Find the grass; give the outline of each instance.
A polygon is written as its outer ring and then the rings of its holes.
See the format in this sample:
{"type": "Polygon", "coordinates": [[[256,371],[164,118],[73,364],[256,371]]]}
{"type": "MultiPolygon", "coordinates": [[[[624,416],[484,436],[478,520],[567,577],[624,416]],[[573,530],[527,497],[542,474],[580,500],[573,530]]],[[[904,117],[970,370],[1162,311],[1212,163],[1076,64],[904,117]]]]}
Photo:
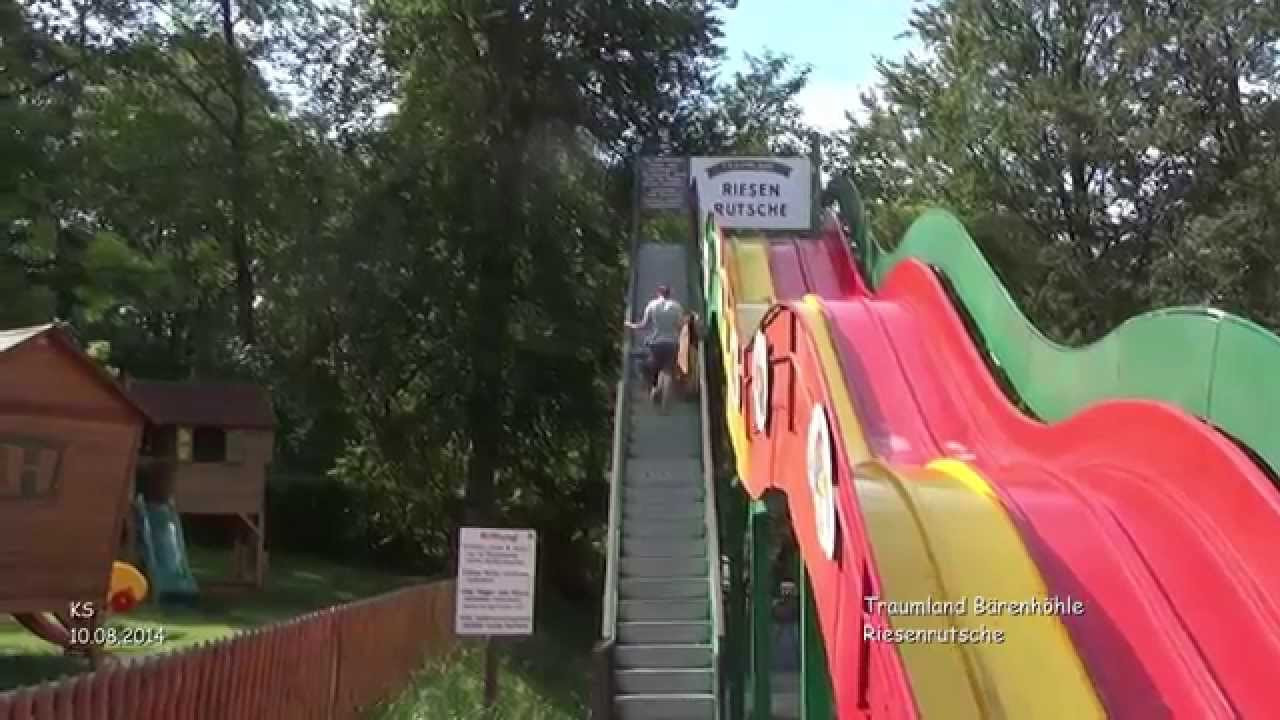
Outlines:
{"type": "Polygon", "coordinates": [[[483,709],[483,644],[479,641],[468,641],[450,656],[432,661],[417,674],[405,692],[373,711],[370,720],[578,720],[586,715],[590,669],[590,653],[597,626],[591,622],[591,614],[546,593],[538,598],[536,633],[532,637],[497,642],[500,664],[498,699],[493,709],[483,709]]]}
{"type": "MultiPolygon", "coordinates": [[[[115,648],[115,654],[129,656],[173,650],[232,635],[241,630],[260,626],[322,608],[378,594],[422,580],[339,565],[306,556],[273,553],[264,590],[214,588],[210,585],[228,577],[229,553],[190,546],[190,563],[202,590],[199,600],[191,607],[145,604],[128,615],[111,618],[109,625],[163,628],[164,643],[141,648],[115,648]]],[[[64,656],[59,649],[28,633],[8,616],[0,616],[0,692],[24,685],[41,683],[88,669],[84,660],[64,656]]]]}

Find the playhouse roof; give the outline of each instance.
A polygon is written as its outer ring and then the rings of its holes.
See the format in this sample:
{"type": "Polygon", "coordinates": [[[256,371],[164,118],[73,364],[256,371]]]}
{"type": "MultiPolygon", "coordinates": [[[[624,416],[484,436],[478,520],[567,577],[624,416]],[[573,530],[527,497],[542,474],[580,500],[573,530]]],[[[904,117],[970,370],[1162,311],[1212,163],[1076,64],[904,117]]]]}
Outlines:
{"type": "Polygon", "coordinates": [[[270,429],[275,427],[275,417],[269,394],[263,386],[238,382],[130,380],[126,387],[128,392],[145,411],[153,424],[160,425],[203,426],[250,429],[270,429]]]}
{"type": "Polygon", "coordinates": [[[126,406],[141,415],[146,415],[145,409],[129,395],[116,379],[87,354],[83,350],[65,327],[57,323],[45,324],[4,330],[0,330],[0,355],[15,350],[24,344],[37,338],[46,337],[57,347],[63,351],[126,406]]]}
{"type": "Polygon", "coordinates": [[[53,323],[5,330],[0,330],[0,353],[5,352],[28,340],[44,333],[56,327],[53,323]]]}

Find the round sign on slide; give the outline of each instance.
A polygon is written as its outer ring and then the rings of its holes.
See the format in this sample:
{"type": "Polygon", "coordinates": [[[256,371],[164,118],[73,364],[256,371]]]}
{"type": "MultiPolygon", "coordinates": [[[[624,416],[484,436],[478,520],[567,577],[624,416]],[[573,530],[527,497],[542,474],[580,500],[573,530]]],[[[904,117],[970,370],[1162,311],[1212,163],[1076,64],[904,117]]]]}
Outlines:
{"type": "Polygon", "coordinates": [[[770,380],[769,375],[769,357],[767,340],[762,330],[757,330],[753,343],[752,353],[753,381],[752,390],[755,427],[758,433],[765,434],[769,417],[770,380]]]}
{"type": "Polygon", "coordinates": [[[820,404],[814,404],[808,431],[807,458],[808,481],[813,501],[815,530],[820,547],[828,559],[834,559],[836,536],[836,517],[834,497],[833,452],[829,425],[824,407],[820,404]]]}

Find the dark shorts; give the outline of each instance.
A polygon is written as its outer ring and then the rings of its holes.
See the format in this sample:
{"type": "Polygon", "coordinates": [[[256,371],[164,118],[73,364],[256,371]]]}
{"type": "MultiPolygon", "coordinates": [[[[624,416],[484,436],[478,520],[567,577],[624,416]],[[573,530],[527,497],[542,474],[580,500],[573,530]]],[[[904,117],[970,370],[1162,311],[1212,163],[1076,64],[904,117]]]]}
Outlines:
{"type": "Polygon", "coordinates": [[[659,373],[664,370],[673,370],[675,363],[677,351],[677,344],[668,342],[648,343],[650,358],[650,377],[651,383],[656,384],[659,373]]]}

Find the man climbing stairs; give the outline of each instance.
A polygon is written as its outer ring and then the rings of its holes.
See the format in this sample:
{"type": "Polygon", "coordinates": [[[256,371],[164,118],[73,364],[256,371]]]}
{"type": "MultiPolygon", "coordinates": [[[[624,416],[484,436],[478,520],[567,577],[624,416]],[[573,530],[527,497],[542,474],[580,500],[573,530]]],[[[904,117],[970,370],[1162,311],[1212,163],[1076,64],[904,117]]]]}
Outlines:
{"type": "MultiPolygon", "coordinates": [[[[715,580],[708,542],[714,549],[714,519],[708,532],[707,496],[704,488],[702,414],[699,398],[675,394],[665,415],[649,401],[645,380],[637,373],[629,373],[623,395],[618,474],[621,485],[610,531],[617,533],[615,569],[616,599],[613,656],[613,713],[622,720],[712,720],[718,716],[715,631],[711,589],[715,580]]],[[[689,303],[689,267],[686,249],[681,245],[646,244],[639,247],[634,262],[636,288],[643,290],[668,283],[679,302],[689,303]]]]}

